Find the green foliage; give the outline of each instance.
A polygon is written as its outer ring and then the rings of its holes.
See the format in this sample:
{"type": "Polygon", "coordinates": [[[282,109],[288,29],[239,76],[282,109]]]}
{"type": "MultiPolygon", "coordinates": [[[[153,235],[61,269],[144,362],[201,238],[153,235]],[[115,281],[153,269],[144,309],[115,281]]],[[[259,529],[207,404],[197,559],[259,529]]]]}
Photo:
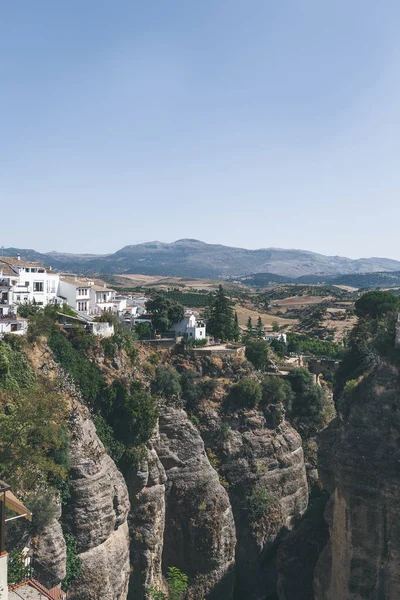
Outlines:
{"type": "Polygon", "coordinates": [[[184,343],[186,348],[193,348],[202,347],[206,346],[208,342],[207,338],[201,339],[186,338],[184,343]]]}
{"type": "Polygon", "coordinates": [[[21,553],[16,550],[9,552],[8,561],[8,574],[7,572],[8,585],[15,584],[22,582],[29,577],[30,570],[29,565],[25,565],[25,556],[21,553]]]}
{"type": "Polygon", "coordinates": [[[67,406],[59,395],[45,389],[37,385],[28,390],[26,389],[5,393],[0,408],[0,427],[1,435],[0,456],[0,471],[7,482],[19,489],[33,489],[41,484],[45,484],[53,478],[65,478],[66,470],[64,466],[57,464],[57,453],[64,451],[65,437],[62,433],[67,415],[67,406]]]}
{"type": "Polygon", "coordinates": [[[220,285],[218,290],[212,298],[212,302],[210,308],[210,314],[208,324],[208,331],[223,342],[227,340],[233,339],[234,327],[234,316],[231,302],[225,293],[222,286],[220,285]]]}
{"type": "Polygon", "coordinates": [[[253,365],[257,370],[266,370],[269,364],[269,345],[266,341],[262,340],[248,340],[246,346],[246,351],[245,353],[246,357],[253,365]]]}
{"type": "Polygon", "coordinates": [[[238,341],[239,341],[241,337],[241,333],[239,325],[237,312],[235,311],[234,315],[234,319],[232,329],[232,340],[237,342],[238,341]]]}
{"type": "Polygon", "coordinates": [[[278,332],[280,328],[279,327],[279,323],[277,321],[273,321],[272,326],[273,332],[278,332]]]}
{"type": "Polygon", "coordinates": [[[184,316],[184,310],[182,305],[168,298],[164,295],[156,294],[146,305],[147,310],[153,315],[152,320],[153,327],[160,333],[164,333],[170,329],[172,325],[181,321],[184,316]]]}
{"type": "Polygon", "coordinates": [[[201,391],[200,387],[196,381],[195,374],[189,370],[182,373],[180,377],[180,382],[182,398],[185,402],[186,410],[191,411],[196,408],[200,397],[201,391]]]}
{"type": "Polygon", "coordinates": [[[327,404],[326,392],[319,386],[314,383],[312,376],[307,369],[298,368],[292,370],[288,375],[288,380],[291,385],[294,394],[290,416],[302,434],[306,437],[316,434],[325,424],[325,411],[327,404]]]}
{"type": "Polygon", "coordinates": [[[247,407],[251,408],[259,404],[262,398],[261,385],[254,379],[244,378],[237,383],[233,385],[230,390],[230,400],[236,407],[247,407]]]}
{"type": "Polygon", "coordinates": [[[62,589],[66,591],[70,588],[71,584],[83,574],[82,562],[78,555],[76,538],[70,533],[66,533],[64,537],[66,545],[66,576],[62,583],[62,589]]]}
{"type": "Polygon", "coordinates": [[[98,340],[95,335],[94,335],[81,326],[71,327],[68,333],[68,339],[71,343],[75,349],[81,352],[86,352],[92,348],[94,348],[97,346],[98,340]]]}
{"type": "Polygon", "coordinates": [[[0,389],[9,390],[17,390],[21,388],[26,388],[30,387],[34,384],[35,378],[34,374],[28,362],[24,353],[17,348],[14,348],[14,341],[8,338],[0,341],[0,389]]]}
{"type": "Polygon", "coordinates": [[[375,319],[389,312],[398,310],[400,306],[400,298],[387,291],[372,291],[360,296],[362,297],[355,302],[355,309],[356,315],[360,317],[367,317],[375,319]]]}
{"type": "Polygon", "coordinates": [[[157,421],[158,411],[154,398],[137,382],[130,383],[120,380],[115,380],[108,390],[103,399],[102,410],[103,414],[107,421],[112,427],[116,435],[118,440],[128,447],[138,445],[147,442],[157,421]]]}
{"type": "Polygon", "coordinates": [[[273,499],[268,490],[265,486],[258,486],[253,489],[251,493],[247,498],[247,503],[250,521],[250,522],[254,524],[268,515],[269,510],[273,503],[273,499]]]}
{"type": "Polygon", "coordinates": [[[248,337],[253,337],[254,335],[252,320],[252,319],[249,315],[246,325],[247,331],[246,333],[248,337]]]}
{"type": "Polygon", "coordinates": [[[124,444],[116,439],[115,434],[113,429],[106,421],[102,415],[100,413],[96,414],[94,419],[96,428],[96,432],[101,441],[105,447],[108,453],[114,461],[118,464],[121,460],[124,455],[126,448],[124,444]]]}
{"type": "Polygon", "coordinates": [[[183,573],[176,567],[169,567],[167,577],[168,589],[168,593],[167,595],[162,592],[154,587],[149,588],[150,595],[151,600],[181,600],[188,587],[188,577],[183,573]]]}
{"type": "Polygon", "coordinates": [[[173,289],[175,290],[161,291],[159,293],[167,298],[176,302],[177,303],[187,307],[196,308],[205,308],[209,303],[209,294],[207,293],[179,291],[181,290],[173,289]]]}
{"type": "Polygon", "coordinates": [[[179,376],[175,369],[168,367],[159,366],[156,370],[154,381],[152,383],[152,392],[168,400],[179,400],[181,393],[181,388],[179,376]]]}
{"type": "Polygon", "coordinates": [[[151,335],[151,331],[150,327],[148,323],[137,323],[135,326],[135,331],[139,338],[140,339],[149,339],[151,335]]]}
{"type": "Polygon", "coordinates": [[[292,407],[293,393],[290,383],[281,377],[275,376],[266,376],[262,382],[262,405],[266,406],[270,404],[282,404],[287,412],[290,413],[292,407]]]}
{"type": "Polygon", "coordinates": [[[92,362],[78,350],[74,348],[72,344],[62,332],[56,328],[53,328],[48,338],[48,344],[53,352],[55,360],[60,364],[65,371],[71,375],[86,401],[93,406],[99,401],[99,395],[103,392],[105,385],[104,379],[101,373],[94,363],[92,362]]]}
{"type": "Polygon", "coordinates": [[[287,346],[288,352],[292,353],[309,355],[324,358],[341,358],[344,352],[343,347],[335,343],[321,340],[315,337],[311,337],[289,333],[287,335],[287,346]]]}
{"type": "Polygon", "coordinates": [[[258,316],[257,324],[256,329],[256,335],[257,339],[261,340],[263,338],[264,334],[264,327],[262,321],[261,316],[258,316]]]}

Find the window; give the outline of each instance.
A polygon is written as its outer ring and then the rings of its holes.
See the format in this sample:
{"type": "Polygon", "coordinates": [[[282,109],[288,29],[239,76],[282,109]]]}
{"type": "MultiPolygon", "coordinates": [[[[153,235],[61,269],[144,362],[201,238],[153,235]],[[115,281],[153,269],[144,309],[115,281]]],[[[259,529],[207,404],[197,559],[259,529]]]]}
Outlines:
{"type": "Polygon", "coordinates": [[[43,285],[43,281],[34,281],[33,284],[33,291],[36,292],[43,292],[44,287],[43,285]]]}
{"type": "Polygon", "coordinates": [[[19,302],[21,297],[18,295],[17,296],[17,301],[19,302]]]}
{"type": "Polygon", "coordinates": [[[29,281],[25,281],[25,287],[29,287],[29,281]]]}

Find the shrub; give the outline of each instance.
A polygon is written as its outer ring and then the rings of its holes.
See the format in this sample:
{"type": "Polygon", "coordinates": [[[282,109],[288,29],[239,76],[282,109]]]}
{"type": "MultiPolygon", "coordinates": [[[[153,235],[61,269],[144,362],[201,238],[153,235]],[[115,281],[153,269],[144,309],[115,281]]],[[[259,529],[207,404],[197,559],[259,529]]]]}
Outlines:
{"type": "Polygon", "coordinates": [[[181,600],[188,587],[188,577],[177,568],[175,567],[169,567],[167,577],[168,589],[168,593],[167,595],[155,587],[149,588],[150,596],[153,600],[181,600]]]}
{"type": "Polygon", "coordinates": [[[397,310],[400,305],[400,298],[395,296],[391,292],[385,291],[379,291],[375,290],[367,293],[361,296],[362,297],[355,302],[355,311],[357,316],[362,317],[376,318],[385,314],[386,313],[397,310]]]}
{"type": "Polygon", "coordinates": [[[181,387],[178,374],[175,369],[168,367],[157,367],[155,377],[152,383],[152,392],[159,395],[163,398],[171,400],[175,399],[176,400],[180,398],[181,394],[181,387]]]}
{"type": "Polygon", "coordinates": [[[262,405],[266,406],[269,404],[282,404],[287,412],[290,412],[292,406],[293,392],[289,382],[278,376],[266,376],[262,382],[262,405]]]}
{"type": "Polygon", "coordinates": [[[83,571],[82,566],[82,562],[78,555],[76,538],[72,534],[68,533],[64,537],[66,545],[66,576],[62,582],[62,586],[63,590],[67,591],[75,580],[81,576],[83,571]]]}
{"type": "Polygon", "coordinates": [[[197,405],[198,401],[200,397],[201,390],[200,386],[196,383],[196,379],[195,374],[191,371],[186,371],[181,374],[180,381],[182,398],[185,403],[186,409],[190,411],[194,409],[197,405]]]}
{"type": "Polygon", "coordinates": [[[268,367],[269,363],[269,347],[268,343],[262,340],[248,340],[246,346],[246,357],[253,365],[257,370],[264,370],[268,367]]]}
{"type": "Polygon", "coordinates": [[[251,493],[247,499],[248,510],[251,523],[256,523],[260,520],[264,518],[268,515],[269,510],[273,503],[273,499],[270,494],[267,487],[262,486],[258,486],[253,489],[251,493]]]}
{"type": "Polygon", "coordinates": [[[256,380],[248,378],[243,378],[241,381],[231,387],[230,394],[230,398],[235,406],[244,407],[249,407],[251,408],[260,403],[262,398],[261,386],[256,380]]]}

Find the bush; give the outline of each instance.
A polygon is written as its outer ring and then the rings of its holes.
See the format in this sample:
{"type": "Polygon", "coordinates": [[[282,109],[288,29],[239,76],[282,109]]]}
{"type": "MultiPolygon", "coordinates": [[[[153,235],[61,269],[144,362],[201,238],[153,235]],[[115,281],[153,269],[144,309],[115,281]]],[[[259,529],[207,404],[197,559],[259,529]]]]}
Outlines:
{"type": "Polygon", "coordinates": [[[82,566],[82,562],[78,555],[76,538],[72,534],[68,533],[64,535],[66,546],[66,576],[62,583],[62,589],[66,591],[68,590],[73,582],[81,576],[83,571],[82,566]]]}
{"type": "Polygon", "coordinates": [[[290,382],[294,395],[290,417],[295,420],[295,424],[299,428],[301,433],[307,437],[315,434],[325,425],[324,420],[324,414],[327,404],[327,400],[325,392],[322,388],[314,383],[312,376],[307,369],[299,368],[291,371],[288,375],[288,381],[290,382]]]}
{"type": "Polygon", "coordinates": [[[248,361],[249,360],[257,370],[266,370],[269,364],[269,345],[266,341],[260,340],[248,340],[246,346],[246,350],[245,354],[248,361]]]}
{"type": "Polygon", "coordinates": [[[154,600],[181,600],[188,586],[188,577],[177,568],[175,567],[169,567],[167,576],[168,590],[168,595],[165,594],[157,588],[153,587],[149,589],[150,594],[150,598],[154,600]]]}
{"type": "Polygon", "coordinates": [[[256,523],[260,520],[264,518],[268,515],[269,510],[273,503],[273,499],[270,494],[267,488],[263,486],[256,486],[247,498],[247,502],[250,520],[251,523],[256,523]]]}
{"type": "Polygon", "coordinates": [[[105,382],[103,377],[97,366],[93,363],[79,351],[73,347],[71,343],[63,333],[54,327],[48,339],[48,344],[52,351],[55,359],[67,373],[69,373],[80,390],[85,400],[92,406],[99,402],[99,398],[105,387],[105,382]]]}
{"type": "Polygon", "coordinates": [[[262,382],[262,405],[266,406],[269,404],[282,404],[287,412],[291,412],[293,397],[293,392],[289,382],[282,378],[277,376],[266,376],[262,382]]]}
{"type": "Polygon", "coordinates": [[[248,378],[243,378],[241,381],[231,387],[230,394],[230,399],[235,406],[252,408],[260,403],[262,398],[261,386],[256,380],[248,378]]]}
{"type": "Polygon", "coordinates": [[[194,409],[197,405],[201,394],[201,390],[200,386],[196,383],[196,379],[195,374],[191,371],[186,371],[181,374],[180,381],[182,398],[185,403],[186,410],[190,411],[194,409]]]}
{"type": "Polygon", "coordinates": [[[173,400],[179,400],[181,393],[181,387],[178,374],[175,369],[168,367],[157,367],[154,381],[152,383],[152,392],[166,399],[173,400]]]}

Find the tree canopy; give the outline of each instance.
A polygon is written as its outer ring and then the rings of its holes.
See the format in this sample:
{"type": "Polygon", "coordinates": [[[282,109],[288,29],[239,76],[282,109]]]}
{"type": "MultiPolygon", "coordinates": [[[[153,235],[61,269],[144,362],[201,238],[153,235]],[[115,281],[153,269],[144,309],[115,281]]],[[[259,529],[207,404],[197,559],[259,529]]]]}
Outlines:
{"type": "Polygon", "coordinates": [[[157,294],[150,300],[146,304],[147,311],[153,315],[152,320],[153,327],[159,332],[163,333],[169,330],[173,324],[180,322],[184,316],[184,309],[182,305],[175,301],[161,294],[157,294]]]}
{"type": "Polygon", "coordinates": [[[400,305],[400,298],[387,291],[371,291],[361,296],[355,303],[355,311],[357,316],[364,317],[376,318],[394,310],[399,309],[400,305]]]}
{"type": "Polygon", "coordinates": [[[223,342],[227,340],[233,339],[234,331],[234,313],[231,303],[222,286],[220,285],[212,300],[209,313],[208,331],[223,342]]]}

